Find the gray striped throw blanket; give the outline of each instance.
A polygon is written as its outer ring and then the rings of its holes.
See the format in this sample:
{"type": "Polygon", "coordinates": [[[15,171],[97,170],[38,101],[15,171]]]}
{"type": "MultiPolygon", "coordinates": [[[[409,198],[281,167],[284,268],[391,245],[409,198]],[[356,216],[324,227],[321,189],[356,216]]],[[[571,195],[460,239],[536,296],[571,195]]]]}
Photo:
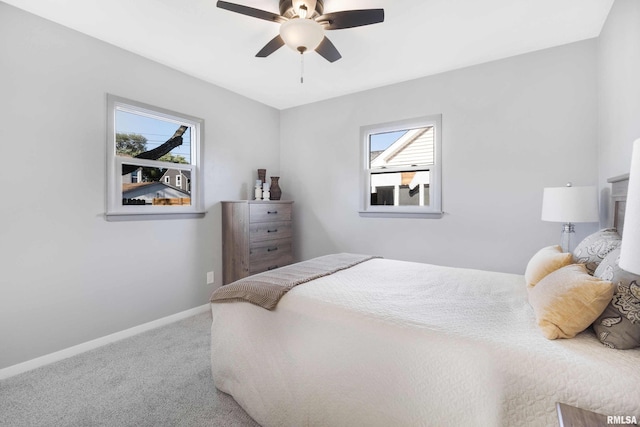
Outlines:
{"type": "Polygon", "coordinates": [[[221,287],[214,291],[211,298],[211,302],[246,301],[272,311],[279,301],[289,290],[298,285],[351,267],[376,257],[375,256],[343,253],[323,256],[247,277],[221,287]]]}

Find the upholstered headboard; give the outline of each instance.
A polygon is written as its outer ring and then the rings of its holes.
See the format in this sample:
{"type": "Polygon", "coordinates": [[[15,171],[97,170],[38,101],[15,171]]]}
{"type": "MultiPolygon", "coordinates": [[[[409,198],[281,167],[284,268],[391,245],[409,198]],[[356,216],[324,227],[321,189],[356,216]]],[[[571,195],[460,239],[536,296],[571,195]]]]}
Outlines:
{"type": "Polygon", "coordinates": [[[629,173],[608,179],[608,182],[612,184],[611,197],[611,210],[610,214],[613,219],[613,227],[615,227],[620,235],[622,235],[624,226],[624,218],[629,179],[629,173]]]}

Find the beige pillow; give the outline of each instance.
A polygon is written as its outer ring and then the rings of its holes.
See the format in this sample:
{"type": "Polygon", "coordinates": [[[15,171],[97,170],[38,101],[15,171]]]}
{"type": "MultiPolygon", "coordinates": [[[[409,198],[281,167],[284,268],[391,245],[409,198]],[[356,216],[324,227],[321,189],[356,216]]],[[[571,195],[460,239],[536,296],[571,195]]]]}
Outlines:
{"type": "Polygon", "coordinates": [[[532,287],[536,285],[539,281],[549,274],[559,269],[572,263],[573,258],[571,253],[564,253],[559,245],[549,246],[541,249],[531,258],[526,268],[525,275],[527,286],[532,287]]]}
{"type": "Polygon", "coordinates": [[[596,320],[611,301],[614,289],[612,282],[599,279],[590,275],[583,264],[573,264],[562,268],[546,276],[534,287],[528,289],[530,303],[534,310],[538,324],[542,330],[543,335],[548,339],[565,338],[571,338],[584,330],[596,320]]]}

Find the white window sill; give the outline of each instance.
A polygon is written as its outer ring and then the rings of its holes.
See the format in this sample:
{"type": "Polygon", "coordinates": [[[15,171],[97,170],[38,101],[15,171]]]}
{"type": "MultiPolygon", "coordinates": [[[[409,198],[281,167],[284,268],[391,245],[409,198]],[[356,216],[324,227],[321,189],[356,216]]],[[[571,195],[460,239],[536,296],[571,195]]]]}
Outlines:
{"type": "Polygon", "coordinates": [[[378,211],[360,211],[359,214],[361,217],[374,218],[408,218],[431,219],[438,219],[443,218],[444,212],[422,212],[394,211],[396,212],[388,211],[384,212],[378,211]]]}
{"type": "Polygon", "coordinates": [[[184,219],[203,218],[207,212],[203,211],[204,212],[174,213],[105,213],[105,219],[110,222],[123,221],[134,221],[157,220],[184,219]]]}

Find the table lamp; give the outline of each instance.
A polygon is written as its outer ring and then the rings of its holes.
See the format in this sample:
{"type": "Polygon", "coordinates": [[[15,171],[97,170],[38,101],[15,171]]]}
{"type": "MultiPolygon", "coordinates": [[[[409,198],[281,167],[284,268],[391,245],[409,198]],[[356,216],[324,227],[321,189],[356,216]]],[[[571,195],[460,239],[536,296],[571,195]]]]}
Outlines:
{"type": "Polygon", "coordinates": [[[597,191],[595,186],[575,187],[569,182],[565,187],[558,187],[544,188],[541,220],[545,221],[558,222],[564,223],[561,235],[561,244],[563,252],[570,252],[571,248],[571,237],[575,232],[574,223],[585,222],[599,222],[599,215],[597,191]]]}
{"type": "Polygon", "coordinates": [[[634,142],[632,156],[627,197],[625,212],[625,221],[622,239],[621,252],[619,263],[620,268],[635,274],[640,274],[640,138],[634,142]]]}

